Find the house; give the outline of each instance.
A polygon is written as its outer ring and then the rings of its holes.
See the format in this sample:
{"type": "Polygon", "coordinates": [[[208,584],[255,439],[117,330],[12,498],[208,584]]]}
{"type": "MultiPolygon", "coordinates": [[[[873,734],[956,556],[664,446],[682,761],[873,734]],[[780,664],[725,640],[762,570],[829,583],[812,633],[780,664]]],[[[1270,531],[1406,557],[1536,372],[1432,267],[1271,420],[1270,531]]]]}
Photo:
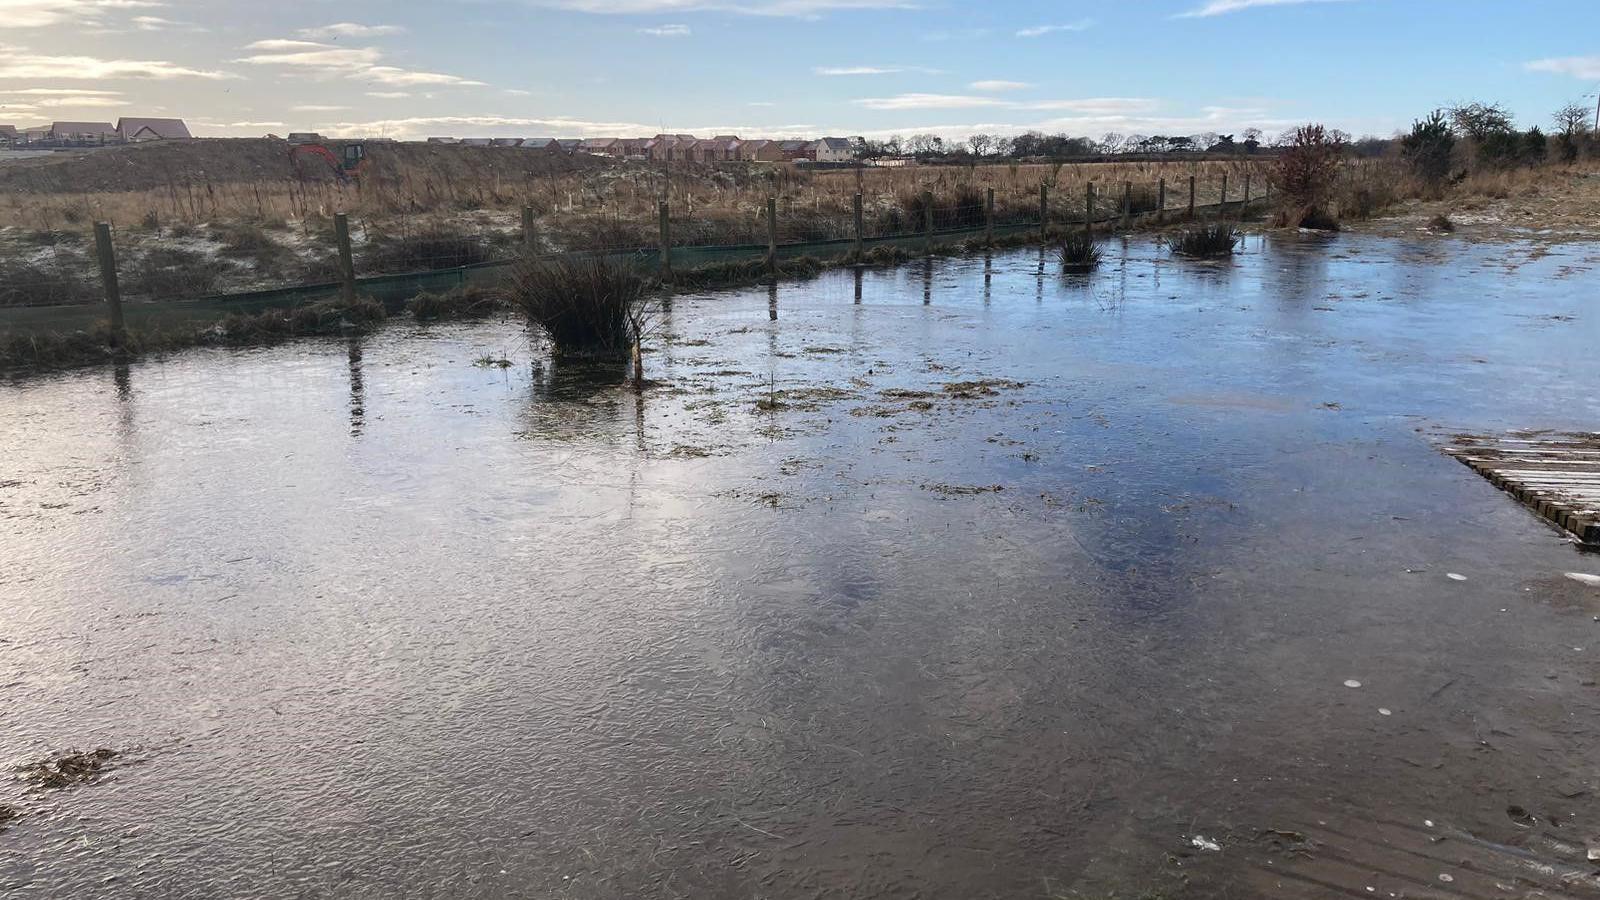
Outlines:
{"type": "Polygon", "coordinates": [[[460,144],[466,146],[485,147],[492,146],[494,140],[490,138],[465,138],[460,140],[460,144]]]}
{"type": "Polygon", "coordinates": [[[65,143],[101,144],[116,141],[118,136],[116,128],[108,122],[55,122],[50,126],[49,140],[65,143]]]}
{"type": "Polygon", "coordinates": [[[559,143],[556,139],[547,137],[541,137],[537,138],[527,138],[522,141],[521,147],[525,149],[532,149],[550,152],[557,152],[561,149],[559,143]]]}
{"type": "Polygon", "coordinates": [[[494,138],[491,142],[491,146],[513,148],[522,146],[525,140],[521,138],[494,138]]]}
{"type": "Polygon", "coordinates": [[[14,125],[4,124],[0,124],[0,143],[9,144],[13,144],[17,143],[22,139],[17,129],[14,125]]]}
{"type": "Polygon", "coordinates": [[[459,143],[458,139],[451,137],[430,137],[426,139],[426,143],[440,145],[451,145],[459,143]]]}
{"type": "Polygon", "coordinates": [[[811,158],[818,162],[847,162],[854,159],[854,146],[851,140],[844,138],[824,138],[815,143],[815,152],[811,158]]]}
{"type": "Polygon", "coordinates": [[[579,152],[581,148],[582,141],[578,139],[557,139],[557,143],[561,151],[569,154],[579,152]]]}
{"type": "Polygon", "coordinates": [[[797,140],[779,141],[779,158],[784,161],[793,161],[814,158],[814,142],[797,140]]]}
{"type": "Polygon", "coordinates": [[[185,140],[193,138],[182,119],[166,118],[120,118],[117,124],[116,129],[121,140],[127,143],[137,143],[158,140],[185,140]]]}
{"type": "Polygon", "coordinates": [[[647,146],[649,141],[645,139],[624,139],[619,142],[622,146],[622,156],[626,158],[640,159],[649,157],[647,146]]]}
{"type": "Polygon", "coordinates": [[[592,155],[617,156],[622,156],[622,144],[620,140],[613,138],[591,138],[582,140],[579,151],[592,155]]]}
{"type": "Polygon", "coordinates": [[[779,142],[771,140],[762,139],[742,141],[739,148],[739,158],[748,161],[781,162],[783,158],[779,142]]]}

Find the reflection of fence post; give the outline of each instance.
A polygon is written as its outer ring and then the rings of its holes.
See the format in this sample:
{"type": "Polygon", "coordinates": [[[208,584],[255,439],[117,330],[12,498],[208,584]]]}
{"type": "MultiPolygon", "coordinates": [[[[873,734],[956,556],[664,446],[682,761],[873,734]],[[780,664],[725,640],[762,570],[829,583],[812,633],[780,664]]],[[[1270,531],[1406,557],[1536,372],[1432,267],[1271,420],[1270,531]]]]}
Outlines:
{"type": "Polygon", "coordinates": [[[1158,180],[1158,197],[1157,220],[1158,224],[1164,223],[1165,219],[1165,211],[1167,196],[1167,191],[1166,180],[1164,177],[1158,180]]]}
{"type": "Polygon", "coordinates": [[[858,192],[854,195],[853,206],[854,234],[855,238],[855,258],[858,263],[863,257],[864,237],[863,233],[864,229],[863,194],[858,192]]]}
{"type": "Polygon", "coordinates": [[[672,273],[670,213],[668,201],[660,201],[658,206],[659,248],[660,274],[665,279],[670,279],[672,273]]]}
{"type": "Polygon", "coordinates": [[[98,256],[105,296],[108,307],[110,322],[112,347],[120,347],[124,344],[125,332],[125,324],[117,276],[115,256],[111,227],[108,223],[97,223],[94,228],[98,256]]]}
{"type": "Polygon", "coordinates": [[[767,261],[770,273],[776,274],[778,269],[777,246],[777,206],[775,198],[769,197],[767,201],[768,246],[767,261]]]}
{"type": "Polygon", "coordinates": [[[1123,191],[1121,215],[1122,217],[1122,225],[1124,229],[1130,228],[1132,223],[1132,181],[1125,181],[1123,185],[1123,191]]]}
{"type": "Polygon", "coordinates": [[[348,220],[347,214],[339,213],[334,216],[335,234],[338,249],[341,285],[341,299],[348,304],[353,304],[356,298],[356,286],[348,220]]]}
{"type": "Polygon", "coordinates": [[[1093,230],[1094,211],[1095,201],[1095,189],[1093,181],[1086,183],[1085,194],[1085,207],[1084,230],[1086,234],[1092,236],[1093,230]]]}
{"type": "Polygon", "coordinates": [[[1188,200],[1187,219],[1193,221],[1196,211],[1196,176],[1192,175],[1189,178],[1189,193],[1188,200]]]}
{"type": "Polygon", "coordinates": [[[1049,210],[1049,187],[1048,183],[1042,182],[1040,188],[1039,208],[1040,220],[1041,236],[1048,237],[1049,210]]]}
{"type": "Polygon", "coordinates": [[[994,231],[995,189],[991,187],[986,190],[985,211],[985,244],[992,247],[994,241],[994,231]]]}
{"type": "Polygon", "coordinates": [[[923,191],[925,251],[929,254],[933,252],[934,230],[934,210],[933,206],[934,196],[931,191],[923,191]]]}
{"type": "Polygon", "coordinates": [[[525,255],[531,258],[537,251],[537,238],[534,223],[535,219],[533,206],[523,206],[522,211],[522,241],[525,255]]]}

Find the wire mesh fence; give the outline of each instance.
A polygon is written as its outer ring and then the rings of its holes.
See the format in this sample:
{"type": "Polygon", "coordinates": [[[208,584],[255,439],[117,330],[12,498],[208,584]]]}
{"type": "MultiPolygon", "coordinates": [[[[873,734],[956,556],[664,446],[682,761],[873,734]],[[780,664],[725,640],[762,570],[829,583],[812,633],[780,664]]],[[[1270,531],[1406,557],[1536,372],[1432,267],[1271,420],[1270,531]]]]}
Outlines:
{"type": "MultiPolygon", "coordinates": [[[[788,194],[761,202],[659,204],[651,216],[612,210],[529,210],[523,215],[474,211],[450,218],[411,216],[348,220],[349,252],[356,291],[389,302],[402,302],[418,292],[497,281],[519,260],[568,255],[599,257],[665,274],[730,263],[799,258],[846,259],[886,246],[911,251],[1070,227],[1130,225],[1136,220],[1233,215],[1268,198],[1263,184],[1239,177],[1080,184],[1023,191],[967,183],[936,190],[803,198],[788,194]]],[[[295,305],[339,293],[345,277],[334,218],[310,215],[292,225],[238,223],[130,228],[118,233],[115,270],[132,318],[165,315],[187,316],[295,305]]],[[[105,313],[103,279],[92,235],[54,231],[0,244],[0,332],[51,321],[91,321],[105,313]]]]}

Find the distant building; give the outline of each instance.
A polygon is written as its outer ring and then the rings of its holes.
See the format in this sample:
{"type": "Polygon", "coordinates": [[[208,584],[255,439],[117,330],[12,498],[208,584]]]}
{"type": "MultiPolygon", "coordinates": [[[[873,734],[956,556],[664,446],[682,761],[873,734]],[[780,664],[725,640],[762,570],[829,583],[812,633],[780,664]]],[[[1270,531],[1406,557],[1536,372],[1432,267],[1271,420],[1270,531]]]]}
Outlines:
{"type": "Polygon", "coordinates": [[[55,142],[77,144],[101,144],[115,142],[118,138],[118,131],[110,122],[54,122],[50,127],[47,138],[55,142]]]}
{"type": "Polygon", "coordinates": [[[120,118],[115,128],[121,140],[127,143],[138,143],[157,140],[185,140],[193,138],[186,125],[181,119],[169,118],[120,118]]]}
{"type": "Polygon", "coordinates": [[[305,144],[322,143],[323,139],[321,135],[317,133],[290,133],[286,140],[291,144],[305,144]]]}
{"type": "Polygon", "coordinates": [[[823,138],[815,143],[814,152],[811,158],[818,162],[845,162],[854,159],[854,147],[850,139],[840,138],[823,138]]]}
{"type": "Polygon", "coordinates": [[[22,138],[17,129],[14,125],[4,124],[0,124],[0,143],[7,144],[13,144],[19,142],[22,138]]]}
{"type": "Polygon", "coordinates": [[[778,141],[780,158],[784,161],[793,161],[812,158],[814,142],[800,140],[778,141]]]}
{"type": "Polygon", "coordinates": [[[541,137],[537,138],[530,138],[524,139],[521,145],[523,149],[533,149],[552,152],[557,152],[561,149],[559,143],[556,139],[547,137],[541,137]]]}
{"type": "Polygon", "coordinates": [[[484,147],[492,146],[494,140],[490,138],[465,138],[460,141],[461,145],[469,146],[484,147]]]}
{"type": "Polygon", "coordinates": [[[453,145],[459,143],[458,139],[453,137],[442,137],[430,137],[426,139],[426,143],[430,144],[445,145],[453,145]]]}
{"type": "Polygon", "coordinates": [[[496,138],[492,140],[492,146],[499,147],[508,147],[512,148],[522,146],[525,140],[521,138],[496,138]]]}
{"type": "Polygon", "coordinates": [[[582,141],[580,145],[580,151],[588,154],[621,157],[624,149],[622,140],[613,138],[589,138],[582,141]]]}
{"type": "Polygon", "coordinates": [[[557,139],[556,143],[561,151],[569,154],[579,152],[583,141],[579,139],[557,139]]]}
{"type": "Polygon", "coordinates": [[[739,158],[748,161],[780,162],[783,158],[781,149],[777,141],[762,139],[741,141],[739,151],[739,158]]]}

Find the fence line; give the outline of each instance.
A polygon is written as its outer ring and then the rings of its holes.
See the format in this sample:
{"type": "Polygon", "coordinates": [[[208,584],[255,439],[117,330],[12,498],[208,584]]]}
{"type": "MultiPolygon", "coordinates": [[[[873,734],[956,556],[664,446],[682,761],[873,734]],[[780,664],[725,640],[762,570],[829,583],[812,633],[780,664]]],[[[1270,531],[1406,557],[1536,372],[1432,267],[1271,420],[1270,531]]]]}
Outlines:
{"type": "Polygon", "coordinates": [[[1267,200],[1267,193],[1253,190],[1247,174],[1240,200],[1229,200],[1225,177],[1216,203],[1198,202],[1196,178],[1189,176],[1187,190],[1170,191],[1165,178],[1153,186],[1124,181],[1102,191],[1088,181],[1081,205],[1041,184],[1034,215],[1000,221],[991,187],[974,203],[938,207],[931,191],[922,192],[913,216],[892,208],[887,221],[867,219],[862,194],[854,195],[846,236],[815,240],[780,241],[784,216],[775,197],[769,198],[759,219],[765,241],[729,244],[691,244],[673,242],[671,208],[663,200],[657,210],[657,246],[621,246],[539,253],[532,207],[523,209],[517,255],[470,264],[358,276],[349,220],[343,213],[334,216],[331,280],[167,301],[123,302],[118,288],[116,254],[109,225],[95,226],[103,302],[0,307],[0,332],[84,327],[109,316],[116,334],[123,320],[146,327],[287,307],[338,296],[349,302],[361,293],[394,305],[419,294],[499,281],[509,268],[522,261],[563,258],[598,258],[647,270],[669,283],[679,274],[719,264],[762,263],[775,274],[784,261],[808,256],[830,261],[870,261],[873,251],[885,247],[932,253],[940,246],[980,243],[1034,233],[1043,241],[1067,226],[1093,230],[1106,227],[1132,228],[1137,221],[1154,220],[1157,224],[1244,213],[1249,205],[1267,200]]]}

